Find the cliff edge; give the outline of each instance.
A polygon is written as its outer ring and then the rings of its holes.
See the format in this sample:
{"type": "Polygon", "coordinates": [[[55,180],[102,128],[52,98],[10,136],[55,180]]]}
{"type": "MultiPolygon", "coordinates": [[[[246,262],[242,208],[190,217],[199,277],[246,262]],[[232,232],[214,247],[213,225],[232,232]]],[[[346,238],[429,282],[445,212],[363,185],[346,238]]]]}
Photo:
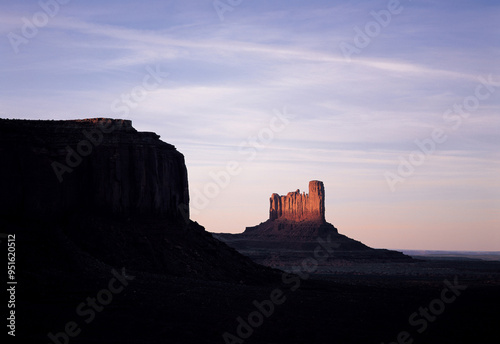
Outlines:
{"type": "Polygon", "coordinates": [[[157,134],[137,131],[132,127],[131,121],[102,118],[62,121],[0,120],[0,155],[6,167],[0,170],[0,186],[3,191],[0,201],[0,215],[52,217],[81,212],[109,215],[162,215],[169,218],[189,218],[189,198],[187,172],[183,155],[176,150],[174,146],[161,141],[157,134]]]}
{"type": "Polygon", "coordinates": [[[225,281],[259,281],[273,275],[271,270],[258,265],[210,235],[203,227],[189,219],[189,196],[187,171],[183,155],[172,145],[161,141],[156,133],[139,132],[133,128],[131,121],[105,118],[62,121],[10,120],[0,119],[0,155],[4,166],[0,170],[0,225],[3,233],[16,234],[20,269],[26,279],[34,278],[32,285],[74,275],[76,280],[86,276],[98,276],[114,267],[119,270],[122,266],[137,272],[225,281]]]}

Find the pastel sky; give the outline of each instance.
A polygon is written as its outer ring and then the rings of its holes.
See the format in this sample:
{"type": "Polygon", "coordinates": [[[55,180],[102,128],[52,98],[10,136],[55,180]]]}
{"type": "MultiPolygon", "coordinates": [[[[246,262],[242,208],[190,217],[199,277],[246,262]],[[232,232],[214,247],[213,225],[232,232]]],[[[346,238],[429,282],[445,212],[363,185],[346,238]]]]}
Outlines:
{"type": "Polygon", "coordinates": [[[88,0],[1,1],[0,8],[0,118],[71,119],[94,117],[130,118],[138,131],[154,131],[185,155],[189,176],[192,218],[213,232],[238,232],[268,219],[269,197],[273,192],[282,194],[299,189],[306,192],[309,180],[323,180],[326,191],[326,218],[342,232],[373,247],[401,249],[478,250],[500,251],[500,5],[499,1],[449,0],[332,1],[322,0],[220,0],[182,0],[168,1],[88,0]]]}

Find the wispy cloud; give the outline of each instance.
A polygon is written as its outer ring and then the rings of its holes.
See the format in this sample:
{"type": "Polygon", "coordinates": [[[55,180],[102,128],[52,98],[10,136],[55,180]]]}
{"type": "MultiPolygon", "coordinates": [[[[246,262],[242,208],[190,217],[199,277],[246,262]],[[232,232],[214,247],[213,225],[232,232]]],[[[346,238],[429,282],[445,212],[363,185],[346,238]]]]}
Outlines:
{"type": "MultiPolygon", "coordinates": [[[[262,220],[269,192],[289,191],[313,178],[323,179],[329,187],[331,222],[340,221],[359,238],[379,247],[401,245],[407,248],[426,246],[424,235],[412,234],[414,242],[404,241],[404,236],[392,239],[396,227],[405,234],[403,215],[393,214],[399,210],[407,216],[407,232],[425,224],[418,212],[430,211],[425,203],[448,208],[436,222],[444,223],[452,213],[447,204],[453,200],[456,211],[452,224],[466,218],[468,204],[498,205],[500,197],[495,175],[498,169],[500,90],[495,92],[455,130],[443,118],[443,112],[473,94],[480,75],[500,78],[499,47],[495,44],[500,30],[496,22],[500,8],[495,2],[405,2],[403,11],[358,55],[347,61],[338,47],[340,42],[353,42],[355,26],[362,28],[372,17],[369,12],[383,10],[388,5],[381,1],[357,2],[356,6],[342,1],[251,1],[236,7],[221,23],[211,3],[206,1],[107,1],[106,6],[70,2],[15,55],[6,36],[10,32],[21,34],[22,17],[30,18],[40,7],[35,3],[13,3],[0,13],[1,61],[0,103],[2,116],[28,118],[77,118],[95,116],[116,116],[110,105],[140,83],[147,66],[158,66],[170,76],[128,114],[138,129],[158,132],[164,140],[174,144],[186,155],[192,188],[202,188],[210,171],[219,169],[232,159],[241,162],[244,170],[197,219],[211,230],[239,231],[262,220]],[[443,129],[449,137],[413,176],[406,181],[400,192],[391,193],[383,177],[383,172],[398,165],[399,159],[415,150],[415,139],[426,139],[435,128],[443,129]],[[288,126],[249,163],[239,150],[239,144],[268,126],[274,110],[285,107],[295,116],[288,126]],[[385,236],[372,236],[359,221],[345,216],[365,212],[370,215],[376,202],[377,213],[369,226],[381,229],[385,236]],[[238,215],[223,224],[217,221],[228,206],[238,215]],[[247,194],[244,209],[239,211],[233,201],[242,193],[247,194]],[[347,209],[355,204],[356,212],[347,209]],[[413,204],[418,211],[408,210],[413,204]]],[[[487,236],[499,219],[487,211],[476,210],[489,225],[479,230],[487,236]]],[[[443,248],[460,246],[442,241],[443,248]]],[[[485,241],[484,248],[493,248],[491,243],[485,241]]]]}

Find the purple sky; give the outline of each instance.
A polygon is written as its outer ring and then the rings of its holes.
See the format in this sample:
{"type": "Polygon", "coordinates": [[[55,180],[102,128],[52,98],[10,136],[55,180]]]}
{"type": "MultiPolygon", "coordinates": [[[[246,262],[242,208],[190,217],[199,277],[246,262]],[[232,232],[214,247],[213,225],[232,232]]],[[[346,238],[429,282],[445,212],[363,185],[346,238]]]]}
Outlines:
{"type": "Polygon", "coordinates": [[[107,117],[131,119],[137,130],[158,132],[164,141],[174,144],[185,156],[189,174],[192,218],[213,232],[239,232],[268,218],[269,196],[274,192],[285,194],[298,188],[306,192],[309,180],[323,180],[326,190],[326,216],[341,232],[374,247],[406,249],[500,250],[500,39],[500,5],[497,1],[260,1],[256,0],[226,1],[99,1],[27,0],[0,4],[0,72],[0,118],[60,119],[107,117]]]}

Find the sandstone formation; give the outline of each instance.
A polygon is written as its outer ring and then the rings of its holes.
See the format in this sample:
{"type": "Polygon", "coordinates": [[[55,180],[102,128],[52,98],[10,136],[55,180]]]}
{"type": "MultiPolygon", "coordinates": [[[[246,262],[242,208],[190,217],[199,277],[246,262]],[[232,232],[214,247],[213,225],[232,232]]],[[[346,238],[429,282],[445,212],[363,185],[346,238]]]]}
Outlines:
{"type": "Polygon", "coordinates": [[[303,193],[298,189],[294,192],[290,192],[285,196],[281,196],[275,193],[271,195],[270,200],[269,219],[265,222],[253,227],[247,227],[244,233],[247,236],[261,236],[280,237],[286,241],[292,238],[308,238],[321,235],[333,233],[337,234],[337,229],[325,220],[325,189],[322,181],[313,180],[309,182],[309,194],[303,193]]]}
{"type": "Polygon", "coordinates": [[[139,132],[132,127],[131,121],[96,118],[83,120],[63,121],[0,120],[0,154],[2,161],[0,172],[0,227],[3,233],[18,233],[19,263],[25,276],[33,285],[67,278],[71,273],[77,277],[99,275],[113,267],[119,269],[123,267],[137,272],[239,282],[260,280],[274,275],[271,270],[258,265],[212,237],[203,227],[189,219],[189,200],[187,171],[183,156],[173,145],[163,142],[155,133],[139,132]],[[42,280],[47,274],[53,276],[47,281],[42,280]]]}
{"type": "Polygon", "coordinates": [[[98,118],[85,120],[65,121],[40,121],[0,120],[0,154],[7,165],[0,170],[0,182],[3,197],[0,197],[0,212],[4,214],[58,216],[84,210],[88,212],[119,215],[126,214],[162,215],[172,218],[189,217],[188,209],[189,199],[187,173],[183,155],[177,151],[173,145],[162,142],[157,134],[145,132],[138,132],[131,126],[131,121],[98,118]]]}
{"type": "Polygon", "coordinates": [[[288,193],[285,197],[274,193],[270,198],[270,207],[268,220],[256,226],[246,228],[242,234],[231,234],[223,233],[213,234],[216,238],[225,242],[230,246],[261,264],[286,270],[290,270],[304,260],[312,256],[318,244],[318,240],[323,242],[327,240],[335,246],[335,252],[319,266],[319,272],[331,272],[337,265],[347,261],[367,262],[378,261],[411,260],[411,258],[399,252],[381,249],[373,249],[360,242],[338,233],[338,229],[325,220],[325,189],[322,181],[309,181],[309,194],[298,191],[288,193]]]}
{"type": "Polygon", "coordinates": [[[281,196],[275,193],[270,197],[270,220],[284,219],[298,222],[303,221],[312,221],[325,222],[325,195],[324,186],[321,181],[309,181],[309,194],[303,193],[302,195],[299,190],[289,193],[285,196],[281,196]]]}

